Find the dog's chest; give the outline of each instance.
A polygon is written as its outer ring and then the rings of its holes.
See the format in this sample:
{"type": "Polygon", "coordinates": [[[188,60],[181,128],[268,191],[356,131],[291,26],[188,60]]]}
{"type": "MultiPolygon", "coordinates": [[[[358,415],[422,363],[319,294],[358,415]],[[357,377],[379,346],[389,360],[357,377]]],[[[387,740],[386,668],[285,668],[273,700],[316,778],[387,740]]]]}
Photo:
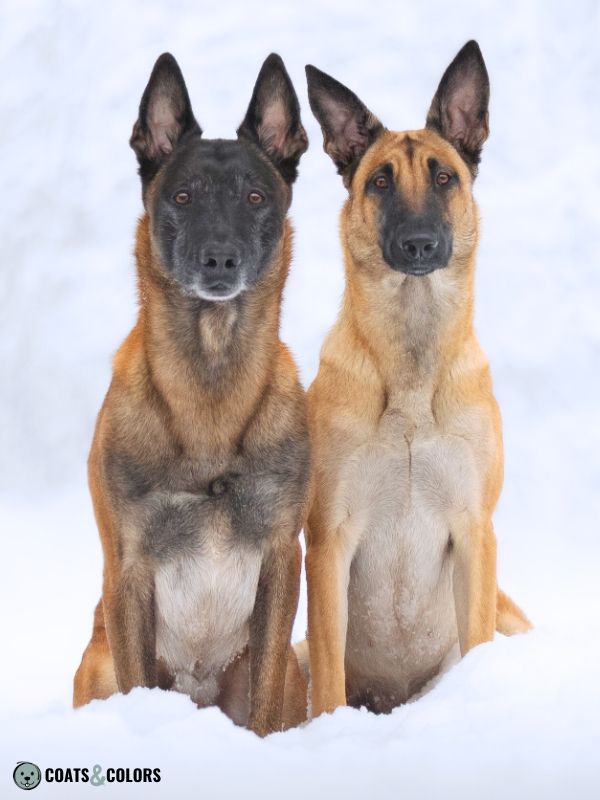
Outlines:
{"type": "Polygon", "coordinates": [[[369,687],[379,680],[380,709],[391,707],[407,699],[435,674],[457,639],[451,575],[452,560],[449,543],[452,520],[456,515],[477,505],[480,488],[476,453],[469,441],[459,436],[444,435],[430,425],[422,434],[418,430],[409,437],[404,427],[392,418],[385,421],[372,441],[358,449],[348,461],[341,480],[347,517],[344,527],[354,541],[356,548],[350,571],[348,636],[346,659],[349,680],[360,696],[363,675],[369,687]]]}
{"type": "Polygon", "coordinates": [[[366,531],[374,528],[395,532],[394,541],[406,540],[410,547],[417,547],[417,541],[428,541],[427,550],[431,549],[429,538],[433,530],[444,529],[443,539],[447,540],[452,518],[463,511],[477,510],[481,495],[481,447],[474,437],[443,432],[431,424],[410,431],[401,419],[383,418],[378,430],[369,441],[355,449],[340,467],[336,503],[341,506],[357,541],[363,539],[366,531]]]}
{"type": "Polygon", "coordinates": [[[274,499],[279,491],[277,481],[266,472],[257,477],[249,473],[223,472],[217,477],[200,478],[192,472],[183,480],[184,469],[180,467],[180,473],[170,477],[164,488],[150,493],[142,502],[143,547],[152,557],[155,569],[156,653],[174,680],[173,688],[189,695],[200,705],[213,704],[218,698],[224,669],[242,652],[248,643],[249,621],[254,607],[262,559],[267,540],[272,531],[274,499]]]}
{"type": "Polygon", "coordinates": [[[261,552],[258,548],[234,546],[224,537],[216,537],[207,544],[206,540],[200,550],[163,561],[157,565],[155,576],[156,638],[157,657],[161,659],[174,679],[174,688],[190,695],[200,706],[216,702],[223,670],[246,648],[249,632],[249,621],[254,605],[261,565],[261,552]]]}

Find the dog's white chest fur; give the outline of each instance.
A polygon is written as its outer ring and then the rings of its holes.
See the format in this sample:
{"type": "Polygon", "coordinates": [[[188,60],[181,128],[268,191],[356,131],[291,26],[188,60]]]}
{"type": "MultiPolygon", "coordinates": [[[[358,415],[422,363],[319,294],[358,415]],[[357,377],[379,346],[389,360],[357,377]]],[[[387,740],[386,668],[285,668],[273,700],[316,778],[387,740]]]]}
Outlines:
{"type": "Polygon", "coordinates": [[[344,530],[354,542],[355,551],[350,571],[349,595],[349,617],[346,654],[346,665],[349,693],[360,699],[365,688],[372,694],[363,700],[384,711],[407,699],[437,673],[442,663],[456,644],[458,638],[452,590],[452,558],[449,546],[452,517],[476,506],[480,490],[475,453],[467,440],[459,436],[444,436],[432,427],[409,438],[393,418],[383,420],[376,438],[356,450],[345,466],[339,486],[344,495],[337,498],[348,509],[344,530]]]}
{"type": "Polygon", "coordinates": [[[155,578],[157,657],[161,658],[174,676],[174,688],[191,696],[194,701],[203,706],[214,703],[218,695],[221,677],[226,666],[241,653],[248,643],[249,621],[254,606],[261,564],[261,551],[257,548],[240,548],[222,541],[206,545],[198,555],[183,554],[175,559],[166,561],[158,568],[155,578]]]}

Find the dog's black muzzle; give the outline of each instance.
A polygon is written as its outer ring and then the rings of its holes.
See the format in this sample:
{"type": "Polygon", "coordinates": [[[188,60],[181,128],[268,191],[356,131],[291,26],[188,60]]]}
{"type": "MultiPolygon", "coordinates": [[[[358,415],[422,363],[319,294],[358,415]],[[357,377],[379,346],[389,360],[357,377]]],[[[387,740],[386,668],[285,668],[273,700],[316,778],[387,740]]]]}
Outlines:
{"type": "Polygon", "coordinates": [[[205,293],[212,295],[216,299],[230,294],[238,288],[242,280],[241,272],[242,258],[241,249],[232,244],[225,244],[210,242],[201,249],[199,261],[201,286],[205,293]]]}
{"type": "Polygon", "coordinates": [[[452,252],[452,237],[448,226],[444,224],[429,226],[407,221],[399,225],[392,231],[383,244],[382,250],[385,259],[392,269],[411,275],[422,276],[447,266],[452,252]]]}

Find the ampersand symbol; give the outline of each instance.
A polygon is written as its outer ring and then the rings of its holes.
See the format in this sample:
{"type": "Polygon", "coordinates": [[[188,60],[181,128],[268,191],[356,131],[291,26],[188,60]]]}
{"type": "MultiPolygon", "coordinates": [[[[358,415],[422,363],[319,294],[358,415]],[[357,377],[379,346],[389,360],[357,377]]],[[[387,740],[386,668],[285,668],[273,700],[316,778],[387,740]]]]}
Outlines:
{"type": "Polygon", "coordinates": [[[94,765],[93,770],[93,774],[91,778],[91,784],[95,786],[100,786],[104,784],[106,779],[102,774],[102,769],[100,765],[94,765]]]}

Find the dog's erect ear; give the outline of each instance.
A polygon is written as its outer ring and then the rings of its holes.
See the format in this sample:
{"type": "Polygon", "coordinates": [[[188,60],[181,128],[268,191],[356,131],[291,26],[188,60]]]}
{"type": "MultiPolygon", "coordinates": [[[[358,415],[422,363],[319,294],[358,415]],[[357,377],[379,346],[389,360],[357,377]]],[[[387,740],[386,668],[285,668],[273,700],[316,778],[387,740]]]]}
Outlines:
{"type": "Polygon", "coordinates": [[[383,131],[384,127],[355,94],[335,79],[311,65],[306,65],[306,71],[310,106],[322,129],[324,150],[331,157],[344,180],[345,185],[349,187],[354,172],[360,160],[368,148],[383,131]]]}
{"type": "Polygon", "coordinates": [[[202,132],[194,117],[185,83],[180,68],[171,53],[164,53],[157,60],[141,100],[138,119],[135,123],[130,140],[130,144],[136,154],[139,164],[139,173],[144,185],[155,175],[166,158],[173,150],[183,135],[191,131],[201,134],[202,132]]]}
{"type": "Polygon", "coordinates": [[[427,115],[426,127],[435,130],[455,147],[469,167],[473,176],[476,175],[482,147],[489,134],[488,114],[489,92],[489,79],[483,58],[477,42],[471,40],[462,48],[444,73],[427,115]]]}
{"type": "Polygon", "coordinates": [[[237,130],[238,139],[246,139],[259,146],[267,155],[289,184],[296,180],[299,160],[308,147],[308,139],[300,118],[300,108],[295,90],[280,56],[272,52],[264,62],[258,76],[245,118],[237,130]]]}

